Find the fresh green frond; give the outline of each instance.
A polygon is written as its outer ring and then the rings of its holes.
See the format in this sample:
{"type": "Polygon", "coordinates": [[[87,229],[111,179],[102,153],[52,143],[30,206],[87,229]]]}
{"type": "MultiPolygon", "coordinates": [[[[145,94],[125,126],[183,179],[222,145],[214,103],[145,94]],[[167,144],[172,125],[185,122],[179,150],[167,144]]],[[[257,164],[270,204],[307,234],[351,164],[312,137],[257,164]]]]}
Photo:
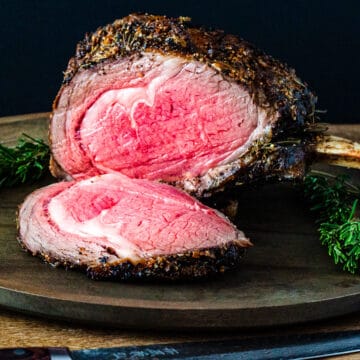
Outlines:
{"type": "Polygon", "coordinates": [[[311,205],[311,210],[317,213],[318,217],[320,240],[323,245],[327,246],[329,255],[333,258],[336,264],[342,264],[343,269],[354,274],[359,269],[360,249],[360,219],[356,216],[358,203],[360,196],[360,188],[348,182],[348,178],[344,175],[336,176],[324,173],[310,173],[305,180],[305,194],[311,205]]]}
{"type": "Polygon", "coordinates": [[[49,146],[42,140],[33,138],[28,135],[24,134],[18,141],[17,145],[13,147],[7,147],[1,144],[0,145],[0,187],[8,187],[26,183],[30,183],[37,180],[47,173],[50,155],[49,146]]]}

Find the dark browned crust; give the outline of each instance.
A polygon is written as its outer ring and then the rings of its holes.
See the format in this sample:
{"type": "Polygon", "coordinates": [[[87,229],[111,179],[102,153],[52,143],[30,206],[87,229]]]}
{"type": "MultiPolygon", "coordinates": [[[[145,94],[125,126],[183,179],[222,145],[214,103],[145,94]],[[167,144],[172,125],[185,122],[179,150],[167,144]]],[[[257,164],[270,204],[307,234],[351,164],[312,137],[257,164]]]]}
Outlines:
{"type": "MultiPolygon", "coordinates": [[[[202,278],[212,275],[221,274],[229,270],[233,270],[239,267],[246,252],[246,248],[242,247],[239,242],[233,241],[218,247],[214,247],[198,250],[192,250],[179,254],[165,255],[148,258],[135,263],[125,259],[114,263],[108,263],[106,257],[99,258],[97,264],[79,264],[73,263],[49,254],[41,253],[31,254],[41,258],[46,262],[54,266],[61,266],[67,269],[77,269],[86,272],[87,276],[95,280],[131,281],[136,280],[160,280],[171,281],[186,280],[202,278]]],[[[19,236],[18,240],[23,249],[29,252],[19,236]]]]}
{"type": "Polygon", "coordinates": [[[75,56],[70,60],[64,76],[64,86],[69,83],[77,72],[94,67],[109,60],[127,57],[134,54],[141,56],[141,52],[156,52],[164,54],[171,54],[206,63],[213,68],[222,73],[224,77],[234,80],[245,87],[249,92],[256,104],[267,111],[270,115],[279,112],[280,117],[274,130],[280,137],[285,129],[287,137],[290,130],[298,132],[314,121],[314,107],[316,99],[304,83],[296,76],[295,71],[243,40],[233,35],[229,35],[220,30],[208,30],[191,26],[190,19],[186,17],[174,18],[144,14],[132,14],[122,19],[117,20],[113,23],[99,28],[94,32],[86,35],[84,39],[77,45],[75,56]]]}
{"type": "Polygon", "coordinates": [[[240,264],[246,249],[235,242],[231,242],[220,247],[216,247],[200,250],[194,250],[181,254],[163,256],[147,259],[141,262],[134,264],[129,261],[121,262],[117,264],[102,264],[95,267],[88,267],[87,274],[90,278],[98,280],[166,280],[170,281],[177,280],[186,280],[206,277],[211,275],[224,273],[226,271],[237,268],[240,264]]]}
{"type": "Polygon", "coordinates": [[[284,147],[279,146],[273,152],[269,153],[266,160],[254,162],[247,172],[239,174],[237,182],[241,182],[248,183],[252,180],[256,180],[267,181],[271,179],[275,179],[278,181],[289,179],[294,180],[302,180],[306,173],[308,163],[307,158],[308,153],[304,149],[304,145],[296,145],[284,147]]]}
{"type": "Polygon", "coordinates": [[[245,183],[257,182],[280,181],[288,180],[297,181],[302,181],[307,173],[309,164],[312,163],[314,154],[313,149],[313,144],[309,143],[298,143],[278,144],[270,144],[259,152],[259,158],[246,168],[238,170],[236,180],[236,186],[245,183]]]}

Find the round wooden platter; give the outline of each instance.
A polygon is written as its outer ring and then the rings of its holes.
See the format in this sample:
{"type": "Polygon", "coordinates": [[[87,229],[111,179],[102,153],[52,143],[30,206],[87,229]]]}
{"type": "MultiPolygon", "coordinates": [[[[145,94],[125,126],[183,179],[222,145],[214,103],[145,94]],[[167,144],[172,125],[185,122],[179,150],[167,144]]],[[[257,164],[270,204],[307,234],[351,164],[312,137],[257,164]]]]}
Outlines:
{"type": "MultiPolygon", "coordinates": [[[[214,278],[193,282],[169,283],[128,283],[91,281],[81,272],[52,267],[22,250],[16,240],[17,233],[15,217],[17,207],[29,192],[54,180],[50,178],[32,185],[0,190],[0,306],[41,316],[115,327],[152,328],[202,328],[206,329],[259,327],[311,321],[341,315],[360,310],[360,277],[345,273],[335,266],[319,242],[314,221],[304,204],[301,188],[287,184],[273,184],[239,189],[235,195],[239,202],[238,226],[252,239],[255,246],[249,250],[240,270],[214,278]]],[[[47,114],[39,114],[26,117],[0,119],[1,141],[11,142],[23,132],[45,138],[47,130],[47,114]]],[[[359,182],[360,175],[354,174],[359,182]]]]}

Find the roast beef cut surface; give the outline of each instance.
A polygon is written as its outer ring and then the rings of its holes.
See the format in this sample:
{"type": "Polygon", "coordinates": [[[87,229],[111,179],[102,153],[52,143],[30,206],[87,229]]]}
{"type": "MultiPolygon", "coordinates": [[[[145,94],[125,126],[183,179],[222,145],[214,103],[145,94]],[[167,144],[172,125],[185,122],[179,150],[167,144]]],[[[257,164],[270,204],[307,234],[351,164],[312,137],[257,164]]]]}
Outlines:
{"type": "Polygon", "coordinates": [[[130,179],[125,176],[116,174],[105,174],[80,181],[62,182],[53,184],[38,190],[28,196],[19,210],[19,238],[22,245],[34,255],[39,255],[50,263],[86,269],[89,276],[100,279],[133,279],[137,278],[166,279],[196,278],[238,267],[246,247],[252,244],[224,215],[202,204],[184,192],[168,185],[145,180],[130,179]]]}
{"type": "Polygon", "coordinates": [[[314,119],[315,97],[290,68],[235,36],[193,27],[187,18],[174,19],[161,16],[134,14],[98,29],[78,44],[75,56],[69,62],[63,84],[54,103],[50,132],[52,152],[52,173],[59,177],[78,180],[104,173],[120,173],[129,177],[170,183],[196,196],[204,196],[222,188],[226,183],[251,173],[255,176],[279,176],[302,177],[305,170],[307,148],[313,144],[313,134],[309,131],[314,119]],[[288,154],[284,161],[269,163],[268,159],[279,158],[279,152],[288,154]],[[283,144],[290,144],[290,148],[283,151],[283,144]],[[293,157],[293,143],[297,146],[293,157]]]}

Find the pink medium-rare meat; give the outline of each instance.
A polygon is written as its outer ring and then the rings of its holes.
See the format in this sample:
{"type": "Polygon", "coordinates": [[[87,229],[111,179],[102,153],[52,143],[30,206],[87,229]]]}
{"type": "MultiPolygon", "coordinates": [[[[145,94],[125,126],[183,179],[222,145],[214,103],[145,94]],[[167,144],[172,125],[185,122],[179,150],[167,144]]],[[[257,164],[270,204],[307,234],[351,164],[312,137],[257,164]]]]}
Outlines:
{"type": "Polygon", "coordinates": [[[84,71],[75,77],[74,81],[83,84],[73,89],[69,86],[64,88],[53,115],[52,126],[63,124],[61,119],[69,106],[72,111],[65,116],[66,126],[60,129],[52,127],[52,151],[54,156],[66,171],[75,179],[79,179],[98,174],[116,171],[134,178],[143,178],[170,182],[192,178],[206,174],[208,170],[236,159],[242,153],[260,136],[268,120],[265,111],[257,108],[248,93],[234,82],[226,83],[220,74],[205,64],[176,57],[145,53],[140,59],[133,60],[123,59],[104,67],[102,75],[90,77],[84,71]]]}
{"type": "Polygon", "coordinates": [[[199,277],[237,267],[245,248],[251,245],[249,241],[224,215],[202,204],[185,193],[171,186],[145,180],[134,180],[122,175],[106,174],[78,181],[56,183],[36,191],[27,197],[19,210],[19,239],[22,245],[34,255],[38,255],[51,263],[86,269],[89,276],[94,278],[109,279],[159,278],[171,279],[199,277]]]}
{"type": "MultiPolygon", "coordinates": [[[[311,132],[306,131],[313,121],[315,98],[292,70],[237,37],[218,31],[212,31],[191,27],[187,18],[172,19],[163,16],[145,15],[131,15],[95,31],[78,44],[76,55],[70,60],[63,84],[54,103],[50,132],[52,151],[52,172],[57,176],[73,179],[80,179],[104,173],[121,173],[130,177],[168,182],[198,196],[202,196],[220,188],[229,181],[238,179],[253,171],[257,176],[290,171],[291,176],[302,176],[302,170],[291,171],[292,163],[279,161],[270,166],[263,159],[277,156],[279,144],[288,144],[288,138],[300,146],[295,157],[304,163],[305,149],[312,141],[311,132]]],[[[281,150],[292,160],[294,148],[281,150]]]]}
{"type": "MultiPolygon", "coordinates": [[[[77,168],[68,170],[76,178],[87,176],[87,171],[108,172],[116,171],[134,178],[146,178],[152,180],[163,180],[169,182],[205,174],[209,169],[219,164],[236,158],[236,152],[247,146],[247,142],[257,137],[255,131],[258,125],[263,127],[264,112],[259,113],[248,94],[234,83],[221,85],[221,76],[215,71],[198,62],[189,63],[176,57],[145,54],[142,58],[132,63],[132,68],[128,70],[128,60],[113,64],[100,79],[96,78],[85,85],[91,88],[97,87],[113,78],[118,80],[111,85],[114,90],[107,90],[97,98],[88,99],[93,104],[86,108],[86,102],[82,102],[75,112],[84,113],[81,122],[76,120],[73,124],[80,124],[77,136],[69,138],[70,143],[79,141],[86,153],[91,166],[85,163],[82,172],[77,168]],[[140,79],[135,76],[139,69],[143,69],[144,74],[140,79]],[[118,74],[125,74],[132,79],[126,84],[126,77],[118,74]]],[[[70,160],[78,165],[82,161],[82,157],[70,160]]],[[[59,101],[59,110],[62,105],[63,96],[59,101]]],[[[80,93],[71,95],[76,99],[80,93]]],[[[53,152],[57,152],[54,145],[53,152]]]]}

